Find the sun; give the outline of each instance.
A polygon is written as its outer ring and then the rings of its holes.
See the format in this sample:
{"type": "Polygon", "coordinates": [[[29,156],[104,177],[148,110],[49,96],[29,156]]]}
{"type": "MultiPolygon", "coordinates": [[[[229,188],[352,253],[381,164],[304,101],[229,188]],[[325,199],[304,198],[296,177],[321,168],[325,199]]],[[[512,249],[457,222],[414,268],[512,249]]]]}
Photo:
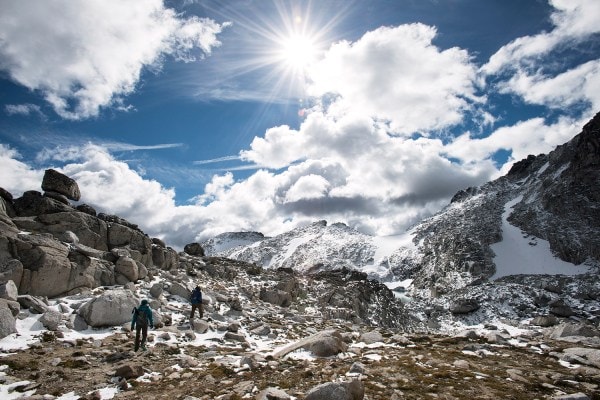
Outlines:
{"type": "Polygon", "coordinates": [[[281,41],[280,46],[279,59],[288,67],[297,70],[303,69],[309,65],[315,60],[317,53],[317,48],[314,40],[310,36],[297,34],[293,34],[281,41]]]}

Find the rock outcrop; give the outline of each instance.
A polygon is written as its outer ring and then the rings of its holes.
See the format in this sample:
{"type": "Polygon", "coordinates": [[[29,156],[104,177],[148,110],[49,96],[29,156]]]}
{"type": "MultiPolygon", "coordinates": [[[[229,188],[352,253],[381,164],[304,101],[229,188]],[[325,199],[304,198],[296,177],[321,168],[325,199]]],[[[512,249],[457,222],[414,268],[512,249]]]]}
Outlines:
{"type": "Polygon", "coordinates": [[[151,268],[170,269],[178,268],[179,257],[176,251],[154,242],[135,225],[119,217],[102,213],[96,214],[96,210],[87,205],[71,206],[68,200],[78,201],[81,197],[77,183],[72,179],[54,170],[47,170],[42,183],[43,194],[33,190],[25,192],[22,197],[14,199],[12,195],[4,189],[0,189],[0,282],[12,280],[18,289],[19,294],[53,297],[89,290],[105,285],[124,284],[146,278],[151,268]]]}

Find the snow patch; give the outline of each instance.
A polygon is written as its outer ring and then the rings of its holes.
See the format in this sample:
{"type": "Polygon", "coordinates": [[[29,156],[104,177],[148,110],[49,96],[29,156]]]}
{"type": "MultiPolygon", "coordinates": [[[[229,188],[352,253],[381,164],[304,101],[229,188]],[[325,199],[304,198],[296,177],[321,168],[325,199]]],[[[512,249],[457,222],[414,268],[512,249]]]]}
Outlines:
{"type": "Polygon", "coordinates": [[[553,255],[548,241],[527,234],[509,223],[507,219],[513,207],[523,199],[521,195],[506,204],[502,218],[502,241],[490,246],[495,254],[494,261],[496,268],[496,272],[490,279],[495,280],[505,276],[524,274],[575,275],[589,273],[589,267],[566,262],[553,255]]]}

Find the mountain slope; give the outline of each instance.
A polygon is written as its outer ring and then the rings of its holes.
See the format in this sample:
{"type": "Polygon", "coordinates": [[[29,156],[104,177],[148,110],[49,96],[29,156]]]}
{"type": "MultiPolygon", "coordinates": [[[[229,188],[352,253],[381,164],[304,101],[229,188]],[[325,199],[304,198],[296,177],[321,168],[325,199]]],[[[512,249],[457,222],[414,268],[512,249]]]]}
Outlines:
{"type": "MultiPolygon", "coordinates": [[[[385,251],[381,239],[360,233],[341,223],[329,225],[323,221],[270,238],[258,239],[249,245],[235,246],[214,254],[258,264],[270,268],[285,267],[304,272],[312,272],[347,267],[357,269],[383,281],[412,279],[415,289],[432,289],[437,294],[482,282],[506,274],[497,272],[497,264],[503,260],[502,271],[507,272],[507,263],[512,263],[511,270],[523,273],[562,273],[568,275],[585,272],[600,261],[600,112],[570,141],[546,155],[531,156],[514,164],[507,175],[478,187],[461,190],[453,198],[450,204],[438,213],[418,224],[405,234],[394,238],[387,238],[387,248],[391,240],[395,247],[394,252],[385,251]],[[521,229],[530,247],[522,247],[522,257],[505,258],[507,251],[497,246],[515,235],[511,226],[521,229]],[[545,265],[534,265],[526,260],[533,257],[545,265]],[[549,249],[543,254],[545,240],[549,249]]],[[[206,247],[212,249],[206,241],[206,247]]]]}

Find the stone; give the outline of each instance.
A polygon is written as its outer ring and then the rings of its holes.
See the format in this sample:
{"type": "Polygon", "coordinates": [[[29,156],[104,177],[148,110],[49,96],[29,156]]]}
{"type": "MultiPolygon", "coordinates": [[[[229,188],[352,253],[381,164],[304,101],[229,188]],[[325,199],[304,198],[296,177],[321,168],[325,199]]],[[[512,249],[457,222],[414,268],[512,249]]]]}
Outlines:
{"type": "Polygon", "coordinates": [[[16,299],[22,307],[28,309],[33,313],[41,314],[45,313],[48,309],[48,305],[41,299],[37,297],[29,295],[21,295],[16,299]]]}
{"type": "Polygon", "coordinates": [[[15,212],[19,217],[32,216],[38,216],[48,214],[73,211],[73,208],[49,197],[44,197],[39,191],[25,191],[23,196],[15,200],[14,205],[15,212]]]}
{"type": "Polygon", "coordinates": [[[600,368],[600,349],[584,348],[568,348],[563,350],[563,359],[570,362],[574,361],[581,364],[591,366],[596,368],[600,368]]]}
{"type": "Polygon", "coordinates": [[[359,342],[363,342],[366,344],[371,344],[384,341],[384,339],[382,335],[379,331],[374,330],[374,331],[367,332],[362,334],[359,338],[359,342]]]}
{"type": "Polygon", "coordinates": [[[113,375],[117,377],[121,377],[127,379],[133,379],[137,378],[145,374],[143,367],[140,365],[136,365],[126,364],[116,369],[113,375]]]}
{"type": "Polygon", "coordinates": [[[81,194],[78,185],[75,180],[53,169],[47,169],[45,172],[42,183],[42,190],[47,191],[52,191],[60,193],[72,200],[76,201],[80,200],[81,194]]]}
{"type": "Polygon", "coordinates": [[[59,295],[64,294],[74,288],[74,282],[72,278],[72,265],[68,258],[69,250],[65,245],[46,234],[39,234],[28,235],[20,234],[19,239],[16,243],[18,255],[20,260],[23,264],[24,269],[20,287],[20,293],[41,296],[55,297],[59,295]]]}
{"type": "Polygon", "coordinates": [[[569,317],[575,315],[575,313],[572,309],[572,308],[567,305],[558,305],[554,306],[551,306],[550,310],[550,314],[551,313],[557,316],[562,317],[568,318],[569,317]]]}
{"type": "Polygon", "coordinates": [[[85,319],[81,316],[77,314],[71,316],[70,320],[74,330],[79,331],[83,331],[88,329],[89,328],[88,324],[85,319]]]}
{"type": "Polygon", "coordinates": [[[153,284],[149,291],[150,295],[155,298],[157,299],[160,298],[163,292],[163,284],[161,283],[157,283],[153,284]]]}
{"type": "Polygon", "coordinates": [[[246,340],[245,336],[243,334],[239,334],[231,332],[226,332],[224,336],[225,339],[227,340],[231,340],[241,342],[245,342],[246,340]]]}
{"type": "Polygon", "coordinates": [[[139,305],[139,301],[129,290],[116,289],[108,291],[89,301],[79,308],[78,313],[84,318],[88,325],[95,327],[118,326],[131,321],[133,308],[139,305]]]}
{"type": "Polygon", "coordinates": [[[251,334],[261,336],[265,336],[272,332],[271,331],[270,327],[267,325],[261,325],[251,330],[251,334]]]}
{"type": "Polygon", "coordinates": [[[126,277],[129,281],[134,282],[138,280],[139,276],[139,271],[137,263],[133,259],[129,257],[120,257],[115,264],[115,272],[116,272],[126,277]]]}
{"type": "Polygon", "coordinates": [[[365,365],[359,362],[354,362],[350,368],[348,372],[350,374],[366,374],[366,369],[365,365]]]}
{"type": "Polygon", "coordinates": [[[286,392],[282,390],[277,388],[270,387],[263,390],[257,394],[254,398],[256,400],[290,400],[291,398],[286,392]]]}
{"type": "Polygon", "coordinates": [[[589,398],[586,394],[579,392],[578,393],[559,395],[551,397],[552,400],[590,400],[590,396],[589,398]]]}
{"type": "Polygon", "coordinates": [[[21,309],[20,305],[17,301],[13,301],[4,299],[0,299],[0,303],[2,303],[8,307],[11,311],[13,316],[16,317],[19,315],[21,309]]]}
{"type": "Polygon", "coordinates": [[[1,187],[0,188],[0,198],[1,198],[10,204],[12,204],[14,199],[13,200],[13,195],[8,191],[1,187]]]}
{"type": "Polygon", "coordinates": [[[44,197],[48,197],[58,201],[66,205],[70,205],[69,199],[67,197],[60,193],[52,191],[45,191],[43,194],[44,197]]]}
{"type": "Polygon", "coordinates": [[[207,332],[209,328],[209,324],[205,321],[201,320],[196,320],[194,319],[191,323],[191,324],[193,331],[199,334],[203,334],[207,332]]]}
{"type": "Polygon", "coordinates": [[[193,256],[204,257],[205,255],[204,249],[202,247],[199,243],[189,243],[184,246],[184,252],[188,254],[193,256]]]}
{"type": "Polygon", "coordinates": [[[480,307],[478,302],[474,299],[459,299],[452,302],[449,307],[449,311],[453,314],[466,314],[475,311],[480,307]]]}
{"type": "Polygon", "coordinates": [[[173,249],[169,247],[167,248],[156,245],[152,245],[152,260],[154,265],[161,269],[165,270],[169,270],[176,269],[179,264],[179,256],[177,252],[173,249]]]}
{"type": "Polygon", "coordinates": [[[292,301],[292,297],[290,293],[284,291],[279,289],[268,289],[262,286],[259,296],[260,300],[282,307],[289,307],[292,301]]]}
{"type": "Polygon", "coordinates": [[[600,336],[600,331],[597,329],[589,325],[570,323],[561,324],[554,329],[550,335],[551,338],[556,339],[573,336],[590,337],[600,336]]]}
{"type": "Polygon", "coordinates": [[[140,262],[136,262],[138,269],[138,279],[142,280],[146,278],[147,277],[149,272],[148,271],[147,267],[142,263],[140,262]]]}
{"type": "Polygon", "coordinates": [[[318,357],[328,357],[336,355],[346,350],[347,346],[343,341],[341,334],[335,330],[327,330],[308,337],[284,347],[273,354],[273,358],[280,358],[291,352],[301,348],[309,351],[318,357]]]}
{"type": "Polygon", "coordinates": [[[5,337],[13,333],[17,333],[16,324],[16,320],[11,310],[6,302],[0,302],[0,339],[5,337]]]}
{"type": "MultiPolygon", "coordinates": [[[[142,263],[148,267],[153,266],[152,255],[152,243],[149,237],[138,229],[135,229],[130,226],[115,222],[107,222],[108,232],[108,237],[107,244],[110,249],[117,247],[129,249],[131,258],[142,263]],[[134,254],[137,250],[138,254],[134,254]]],[[[123,220],[118,221],[125,223],[127,222],[123,220]]]]}
{"type": "Polygon", "coordinates": [[[18,288],[20,284],[23,274],[23,265],[20,260],[14,259],[10,259],[6,260],[0,260],[0,281],[13,281],[18,288]]]}
{"type": "Polygon", "coordinates": [[[364,397],[364,384],[360,381],[355,380],[348,382],[330,382],[319,385],[309,390],[304,398],[306,400],[362,400],[364,397]]]}
{"type": "Polygon", "coordinates": [[[45,214],[38,216],[36,220],[43,225],[37,231],[50,233],[57,237],[66,231],[70,231],[76,235],[80,244],[102,251],[108,251],[109,249],[107,242],[108,227],[106,222],[90,214],[77,211],[71,210],[68,212],[62,212],[50,214],[45,214]]]}
{"type": "Polygon", "coordinates": [[[185,300],[189,300],[191,295],[191,289],[186,286],[182,284],[177,282],[173,282],[169,288],[168,291],[173,295],[179,296],[185,300]]]}
{"type": "Polygon", "coordinates": [[[79,211],[95,217],[97,214],[96,210],[93,207],[86,204],[81,204],[75,207],[79,211]]]}
{"type": "Polygon", "coordinates": [[[12,280],[8,280],[8,281],[0,284],[0,298],[7,299],[5,300],[17,301],[18,295],[18,289],[14,282],[12,280]]]}
{"type": "Polygon", "coordinates": [[[51,331],[58,331],[59,326],[62,321],[62,315],[60,312],[52,310],[47,310],[42,316],[39,320],[43,325],[47,329],[51,331]]]}
{"type": "Polygon", "coordinates": [[[548,327],[557,325],[559,322],[557,318],[555,316],[551,315],[548,315],[544,316],[538,316],[532,319],[531,323],[529,324],[534,325],[535,325],[543,327],[548,327]]]}

